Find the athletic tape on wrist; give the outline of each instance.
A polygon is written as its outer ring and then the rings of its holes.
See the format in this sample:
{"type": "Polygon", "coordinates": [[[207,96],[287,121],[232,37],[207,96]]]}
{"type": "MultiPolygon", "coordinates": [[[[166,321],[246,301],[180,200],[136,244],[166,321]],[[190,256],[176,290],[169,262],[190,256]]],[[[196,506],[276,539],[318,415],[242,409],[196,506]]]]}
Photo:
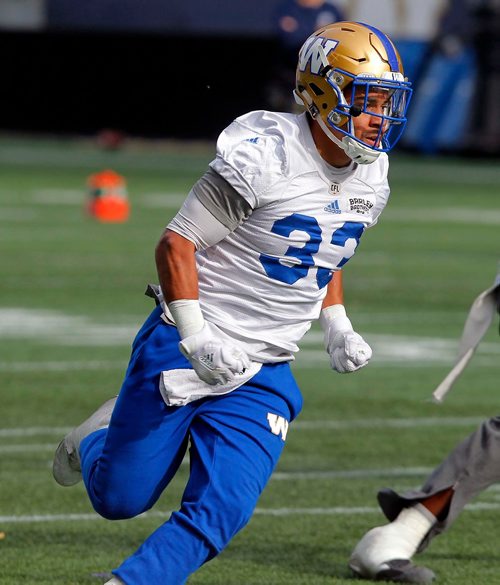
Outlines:
{"type": "Polygon", "coordinates": [[[320,324],[325,331],[331,329],[335,332],[344,331],[353,331],[352,323],[347,316],[344,305],[340,304],[336,304],[322,309],[320,316],[320,324]]]}
{"type": "Polygon", "coordinates": [[[197,333],[203,329],[205,323],[202,311],[198,300],[194,299],[178,299],[167,304],[180,335],[181,339],[188,337],[197,333]]]}

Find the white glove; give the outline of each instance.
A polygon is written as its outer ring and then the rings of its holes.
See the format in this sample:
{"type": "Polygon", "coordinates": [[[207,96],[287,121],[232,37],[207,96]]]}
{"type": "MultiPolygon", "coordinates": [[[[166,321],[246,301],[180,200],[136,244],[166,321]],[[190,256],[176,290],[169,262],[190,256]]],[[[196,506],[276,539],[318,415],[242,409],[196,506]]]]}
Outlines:
{"type": "Polygon", "coordinates": [[[199,378],[208,384],[213,385],[225,384],[235,379],[238,374],[243,374],[250,365],[250,360],[246,353],[228,340],[222,337],[216,327],[208,322],[206,322],[200,331],[181,340],[179,347],[184,356],[188,359],[199,378]]]}
{"type": "Polygon", "coordinates": [[[340,373],[351,373],[367,365],[372,356],[372,351],[370,347],[358,333],[354,332],[352,325],[346,314],[345,309],[343,305],[333,305],[321,311],[320,321],[325,333],[325,347],[330,357],[331,368],[340,373]]]}

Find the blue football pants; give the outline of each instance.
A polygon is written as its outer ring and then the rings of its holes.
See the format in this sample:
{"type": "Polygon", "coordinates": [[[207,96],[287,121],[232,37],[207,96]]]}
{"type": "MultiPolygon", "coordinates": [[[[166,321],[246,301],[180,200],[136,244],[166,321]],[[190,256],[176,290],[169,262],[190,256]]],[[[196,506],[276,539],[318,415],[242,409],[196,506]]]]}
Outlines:
{"type": "Polygon", "coordinates": [[[159,392],[159,378],[163,370],[191,367],[179,350],[177,329],[161,321],[161,309],[157,306],[135,338],[127,372],[108,428],[94,432],[83,440],[80,449],[83,478],[94,509],[106,519],[131,518],[151,508],[176,473],[189,445],[190,449],[190,474],[179,509],[144,542],[140,548],[113,572],[128,585],[181,585],[197,569],[224,549],[235,534],[249,521],[258,499],[276,465],[284,445],[284,437],[279,426],[270,425],[268,414],[276,421],[275,414],[290,423],[302,408],[302,397],[287,363],[267,364],[245,385],[223,396],[202,399],[180,407],[168,407],[159,392]]]}

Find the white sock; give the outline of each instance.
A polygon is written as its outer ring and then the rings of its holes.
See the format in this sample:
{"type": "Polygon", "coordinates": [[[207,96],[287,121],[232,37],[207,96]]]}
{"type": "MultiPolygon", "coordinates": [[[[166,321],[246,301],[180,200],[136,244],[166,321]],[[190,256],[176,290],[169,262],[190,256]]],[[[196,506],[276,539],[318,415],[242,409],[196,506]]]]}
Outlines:
{"type": "Polygon", "coordinates": [[[414,506],[403,509],[398,516],[392,523],[393,527],[398,530],[399,535],[407,550],[407,555],[399,558],[411,558],[415,553],[420,543],[428,532],[437,521],[436,517],[424,506],[419,503],[414,506]]]}
{"type": "Polygon", "coordinates": [[[373,577],[381,570],[387,568],[384,563],[396,559],[411,559],[424,537],[436,522],[436,517],[420,504],[403,509],[395,520],[388,524],[374,528],[367,532],[354,549],[350,564],[364,576],[373,577]]]}

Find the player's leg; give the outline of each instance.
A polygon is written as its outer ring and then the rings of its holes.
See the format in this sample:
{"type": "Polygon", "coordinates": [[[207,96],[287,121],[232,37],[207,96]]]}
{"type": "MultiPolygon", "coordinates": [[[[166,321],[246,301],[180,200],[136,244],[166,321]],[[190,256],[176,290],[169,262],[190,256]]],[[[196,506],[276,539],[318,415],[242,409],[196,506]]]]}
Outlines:
{"type": "MultiPolygon", "coordinates": [[[[433,472],[426,481],[421,490],[405,492],[402,496],[390,489],[381,490],[378,495],[379,504],[390,523],[370,530],[357,545],[351,558],[350,565],[358,573],[370,578],[376,575],[387,562],[396,559],[410,560],[415,553],[423,550],[435,536],[447,529],[456,519],[468,502],[491,485],[500,481],[500,417],[494,417],[481,424],[479,428],[457,446],[433,472]]],[[[417,568],[408,562],[403,569],[412,573],[417,568]]],[[[411,580],[411,576],[407,575],[406,582],[414,583],[427,582],[411,580]]]]}
{"type": "Polygon", "coordinates": [[[157,390],[160,400],[143,386],[143,396],[137,395],[131,398],[127,392],[120,394],[109,427],[93,433],[84,439],[80,446],[81,468],[86,489],[94,509],[102,516],[108,519],[123,519],[133,517],[151,508],[176,473],[186,452],[190,419],[193,414],[193,408],[178,409],[166,407],[157,390]]]}
{"type": "Polygon", "coordinates": [[[79,450],[83,439],[96,431],[108,428],[117,397],[113,397],[104,403],[82,423],[66,435],[60,443],[56,451],[53,462],[53,475],[55,480],[62,486],[68,487],[74,485],[82,480],[81,463],[79,450]]]}
{"type": "MultiPolygon", "coordinates": [[[[160,318],[161,312],[159,308],[154,311],[135,339],[131,358],[123,385],[107,427],[93,430],[90,421],[102,422],[98,415],[91,417],[80,429],[85,428],[89,433],[75,431],[68,436],[73,438],[87,491],[94,507],[102,516],[112,519],[132,517],[151,507],[175,473],[182,460],[186,448],[189,423],[193,413],[193,408],[178,409],[167,407],[159,393],[159,377],[161,371],[174,367],[190,367],[178,350],[178,337],[176,329],[165,324],[160,318]]],[[[61,454],[58,448],[56,461],[61,454]]]]}
{"type": "MultiPolygon", "coordinates": [[[[61,485],[67,487],[79,482],[82,478],[80,455],[79,451],[82,440],[96,431],[109,428],[112,413],[115,406],[117,397],[113,397],[105,402],[82,423],[67,434],[60,443],[56,451],[53,463],[53,474],[56,481],[61,485]]],[[[137,334],[132,347],[132,359],[140,346],[147,340],[158,323],[158,309],[156,309],[150,315],[137,334]]]]}
{"type": "Polygon", "coordinates": [[[185,583],[189,575],[225,548],[233,536],[247,523],[283,449],[289,422],[295,418],[301,407],[300,393],[294,382],[288,365],[266,366],[248,383],[230,394],[201,402],[191,427],[190,476],[183,498],[180,510],[172,514],[171,518],[147,539],[137,552],[126,560],[114,573],[126,583],[137,585],[168,583],[174,585],[185,583]],[[278,383],[281,389],[274,390],[278,383]]]}

